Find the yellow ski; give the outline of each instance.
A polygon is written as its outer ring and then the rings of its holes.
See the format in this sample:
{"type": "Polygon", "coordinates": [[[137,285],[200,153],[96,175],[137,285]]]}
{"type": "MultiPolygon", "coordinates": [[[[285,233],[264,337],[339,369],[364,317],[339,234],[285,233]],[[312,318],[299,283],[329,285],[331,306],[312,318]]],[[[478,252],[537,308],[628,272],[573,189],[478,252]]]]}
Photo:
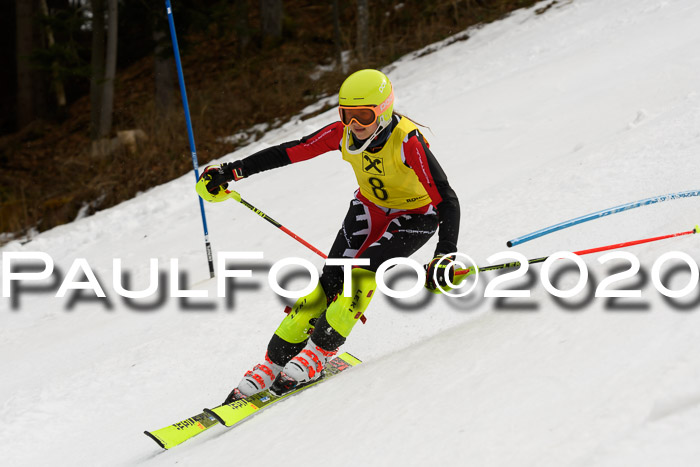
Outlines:
{"type": "Polygon", "coordinates": [[[274,394],[268,390],[263,391],[250,397],[211,409],[204,409],[204,413],[214,418],[220,423],[227,427],[231,427],[261,410],[271,405],[280,400],[300,392],[325,380],[351,367],[358,365],[361,361],[348,353],[344,353],[330,361],[324,370],[324,376],[317,380],[282,395],[278,395],[274,394]]]}
{"type": "Polygon", "coordinates": [[[344,353],[329,362],[324,371],[324,377],[281,396],[274,395],[267,390],[261,392],[249,398],[224,405],[211,409],[206,409],[201,413],[155,431],[145,431],[144,433],[156,442],[163,450],[172,448],[220,423],[229,428],[275,402],[302,391],[331,377],[351,367],[358,365],[361,361],[348,353],[344,353]]]}

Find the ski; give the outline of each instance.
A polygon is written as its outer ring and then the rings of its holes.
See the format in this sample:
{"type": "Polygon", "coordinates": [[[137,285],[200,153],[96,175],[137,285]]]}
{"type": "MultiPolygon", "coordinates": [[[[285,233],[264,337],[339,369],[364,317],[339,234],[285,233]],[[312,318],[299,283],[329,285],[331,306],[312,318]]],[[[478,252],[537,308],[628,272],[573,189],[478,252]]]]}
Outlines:
{"type": "Polygon", "coordinates": [[[269,390],[265,390],[248,398],[217,407],[213,409],[204,409],[204,413],[214,418],[220,423],[226,427],[230,427],[244,420],[278,401],[295,394],[323,381],[353,366],[358,365],[361,361],[348,353],[344,353],[329,362],[324,370],[324,375],[317,380],[303,386],[281,395],[276,395],[269,390]]]}
{"type": "Polygon", "coordinates": [[[166,450],[178,445],[220,423],[227,427],[233,426],[248,418],[263,409],[282,399],[289,397],[330,378],[335,375],[361,363],[360,360],[348,353],[344,353],[329,362],[324,370],[323,376],[317,380],[282,395],[276,395],[267,390],[263,391],[248,398],[223,405],[210,409],[206,409],[201,413],[155,431],[144,431],[146,435],[152,439],[162,448],[166,450]]]}
{"type": "Polygon", "coordinates": [[[144,431],[144,433],[152,439],[161,447],[166,450],[178,445],[218,424],[216,419],[203,412],[199,414],[155,431],[144,431]]]}

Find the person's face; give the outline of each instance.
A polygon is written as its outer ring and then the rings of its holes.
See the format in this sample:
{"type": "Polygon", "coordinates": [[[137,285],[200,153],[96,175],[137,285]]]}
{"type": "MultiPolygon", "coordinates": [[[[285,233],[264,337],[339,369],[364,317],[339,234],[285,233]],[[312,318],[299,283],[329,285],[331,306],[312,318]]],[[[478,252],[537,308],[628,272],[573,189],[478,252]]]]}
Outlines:
{"type": "Polygon", "coordinates": [[[354,136],[359,139],[364,140],[370,137],[376,130],[378,126],[378,122],[376,121],[371,125],[367,127],[364,127],[355,121],[352,121],[349,126],[354,136]]]}

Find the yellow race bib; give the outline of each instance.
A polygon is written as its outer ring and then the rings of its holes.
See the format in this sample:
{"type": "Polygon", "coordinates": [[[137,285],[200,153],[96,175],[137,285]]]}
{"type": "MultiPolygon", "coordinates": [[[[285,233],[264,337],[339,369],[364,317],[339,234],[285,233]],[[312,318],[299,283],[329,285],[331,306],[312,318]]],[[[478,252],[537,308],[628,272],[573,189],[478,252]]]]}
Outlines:
{"type": "Polygon", "coordinates": [[[405,165],[402,159],[402,147],[405,137],[412,131],[417,129],[416,125],[406,118],[402,117],[399,123],[392,132],[388,140],[380,151],[375,153],[364,151],[360,154],[354,155],[347,152],[345,139],[349,137],[350,131],[344,132],[341,148],[343,159],[351,164],[360,188],[361,194],[378,206],[394,209],[408,210],[422,207],[430,203],[431,199],[413,169],[405,165]]]}

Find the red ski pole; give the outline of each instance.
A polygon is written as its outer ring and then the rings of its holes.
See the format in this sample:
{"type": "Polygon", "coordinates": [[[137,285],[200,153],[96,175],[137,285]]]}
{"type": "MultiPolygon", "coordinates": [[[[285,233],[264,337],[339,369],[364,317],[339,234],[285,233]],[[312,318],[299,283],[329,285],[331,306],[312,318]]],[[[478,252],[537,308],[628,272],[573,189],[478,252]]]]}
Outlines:
{"type": "MultiPolygon", "coordinates": [[[[644,239],[620,243],[594,248],[576,251],[572,253],[581,256],[599,252],[612,250],[645,243],[653,242],[670,238],[700,233],[700,226],[697,224],[693,230],[671,234],[644,239]]],[[[516,267],[520,266],[521,262],[512,262],[495,265],[482,267],[476,267],[479,272],[516,267]]],[[[475,272],[471,268],[456,270],[455,275],[468,275],[475,272]]],[[[546,261],[550,256],[547,256],[528,260],[528,264],[538,263],[546,261]]]]}
{"type": "Polygon", "coordinates": [[[229,199],[233,199],[246,207],[294,239],[309,249],[323,258],[327,260],[327,255],[322,252],[305,240],[300,237],[260,210],[243,199],[238,192],[226,190],[229,199]]]}

